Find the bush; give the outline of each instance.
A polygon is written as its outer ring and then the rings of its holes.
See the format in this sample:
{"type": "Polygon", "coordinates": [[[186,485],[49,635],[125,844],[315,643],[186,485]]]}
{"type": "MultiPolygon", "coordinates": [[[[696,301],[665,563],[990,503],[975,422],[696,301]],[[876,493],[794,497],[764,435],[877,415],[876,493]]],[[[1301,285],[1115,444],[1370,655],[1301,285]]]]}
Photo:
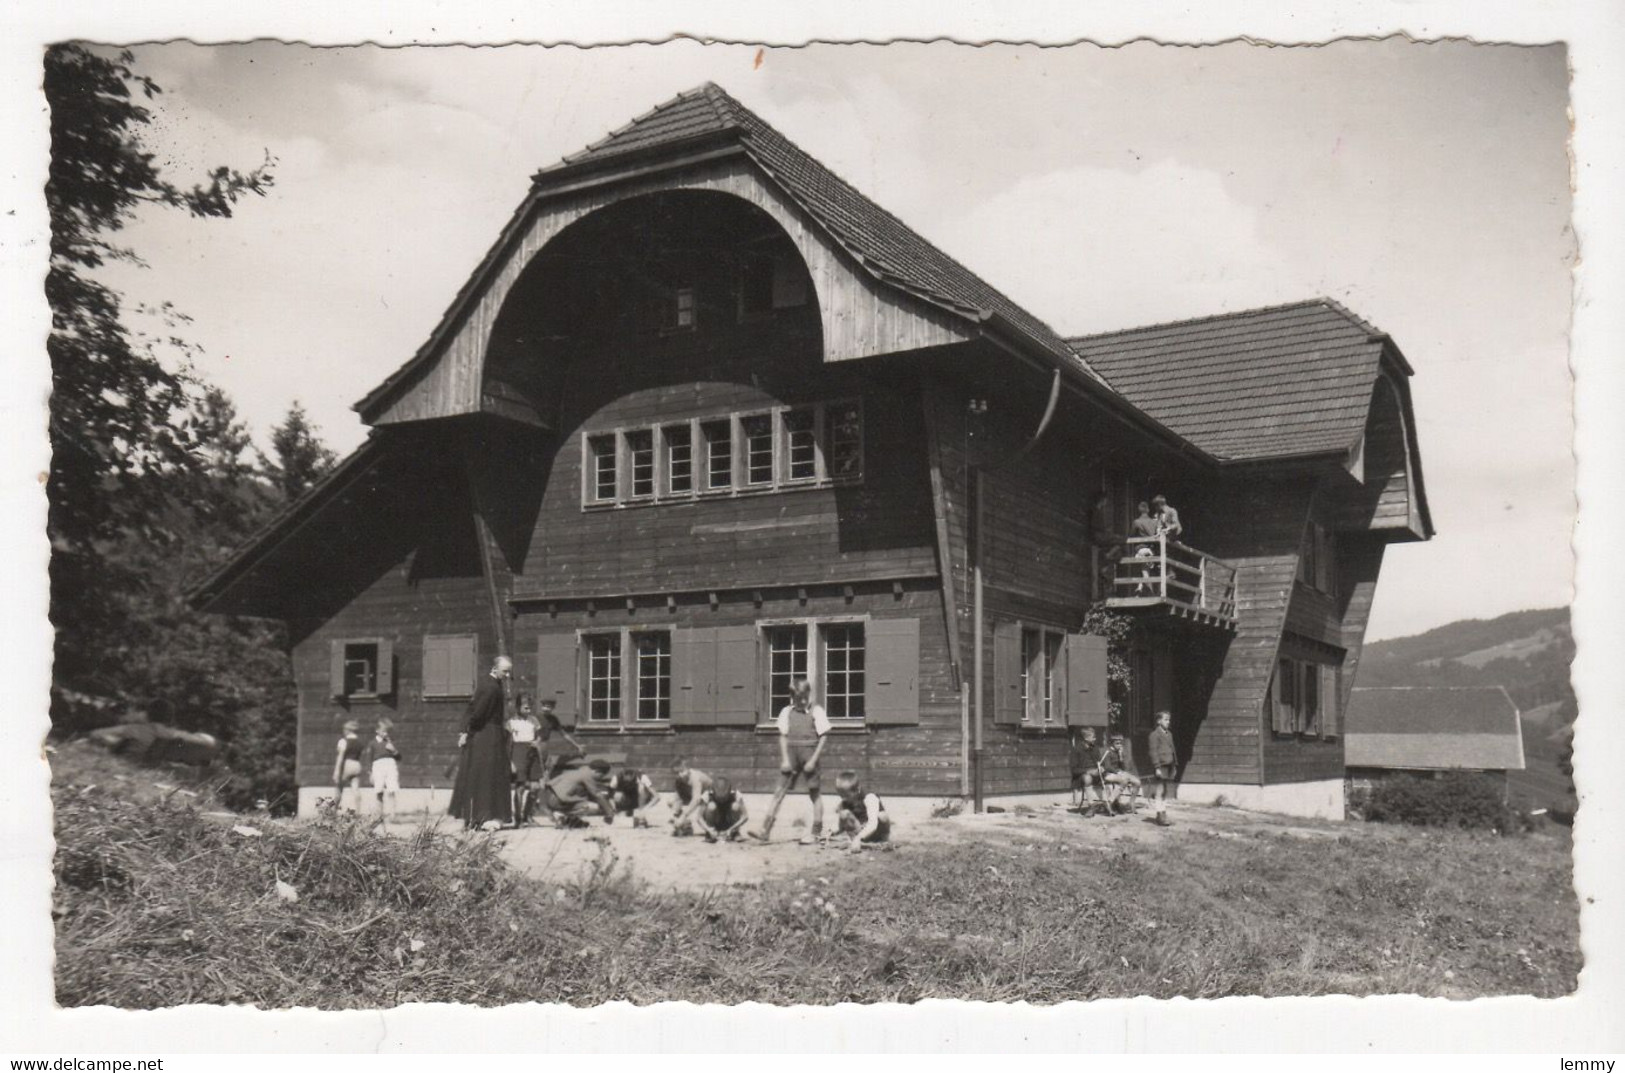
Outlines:
{"type": "Polygon", "coordinates": [[[1402,823],[1421,826],[1490,830],[1507,833],[1522,829],[1521,818],[1503,803],[1500,790],[1492,780],[1484,776],[1464,773],[1453,773],[1441,778],[1423,778],[1412,776],[1396,776],[1378,783],[1359,801],[1359,810],[1368,822],[1402,823]]]}

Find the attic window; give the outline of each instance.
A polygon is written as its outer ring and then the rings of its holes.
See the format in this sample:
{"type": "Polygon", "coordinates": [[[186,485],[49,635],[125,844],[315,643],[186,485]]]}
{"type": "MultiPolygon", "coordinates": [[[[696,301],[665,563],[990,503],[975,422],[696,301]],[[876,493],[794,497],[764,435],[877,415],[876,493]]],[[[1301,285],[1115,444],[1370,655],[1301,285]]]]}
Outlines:
{"type": "Polygon", "coordinates": [[[692,330],[696,325],[696,306],[695,291],[693,287],[679,287],[673,292],[667,327],[673,330],[692,330]]]}
{"type": "Polygon", "coordinates": [[[789,253],[772,254],[750,254],[741,262],[738,288],[740,320],[746,320],[767,315],[776,310],[799,307],[807,303],[806,279],[795,256],[789,253]]]}

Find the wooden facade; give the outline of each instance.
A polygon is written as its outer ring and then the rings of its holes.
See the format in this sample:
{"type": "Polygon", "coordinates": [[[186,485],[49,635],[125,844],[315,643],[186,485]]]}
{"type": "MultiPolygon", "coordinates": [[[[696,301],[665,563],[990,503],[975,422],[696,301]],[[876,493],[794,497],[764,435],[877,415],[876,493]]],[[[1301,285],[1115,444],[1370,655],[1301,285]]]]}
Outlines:
{"type": "MultiPolygon", "coordinates": [[[[865,771],[873,789],[898,796],[1064,792],[1069,727],[1115,722],[1142,746],[1156,708],[1170,707],[1187,782],[1263,786],[1343,777],[1337,713],[1352,686],[1384,544],[1429,535],[1402,358],[1337,375],[1364,392],[1365,435],[1345,450],[1228,460],[1149,415],[1029,316],[783,143],[757,152],[729,145],[724,127],[695,139],[549,169],[419,355],[357,406],[376,432],[364,449],[195,592],[200,606],[288,619],[299,691],[299,782],[318,787],[329,778],[332,740],[344,718],[393,718],[407,787],[445,786],[466,696],[496,653],[514,658],[518,689],[553,701],[589,747],[657,772],[680,755],[752,792],[772,789],[779,759],[770,720],[790,671],[811,673],[836,718],[828,765],[865,771]],[[1126,534],[1134,503],[1160,491],[1183,512],[1189,553],[1210,557],[1226,595],[1200,616],[1162,599],[1124,599],[1103,580],[1090,536],[1091,502],[1105,491],[1116,530],[1126,534]],[[1121,652],[1133,680],[1108,684],[1106,642],[1080,632],[1087,613],[1103,600],[1134,622],[1121,652]],[[1283,660],[1330,685],[1277,704],[1283,660]]],[[[1343,350],[1375,364],[1363,330],[1343,350]]]]}

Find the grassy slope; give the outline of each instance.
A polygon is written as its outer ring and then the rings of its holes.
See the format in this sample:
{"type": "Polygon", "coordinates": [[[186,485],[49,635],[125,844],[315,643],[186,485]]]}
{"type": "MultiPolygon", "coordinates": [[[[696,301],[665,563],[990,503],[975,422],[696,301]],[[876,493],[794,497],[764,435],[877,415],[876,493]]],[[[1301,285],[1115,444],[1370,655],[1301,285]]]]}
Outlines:
{"type": "Polygon", "coordinates": [[[190,1002],[244,1002],[267,1006],[371,1007],[411,1001],[596,1003],[610,1000],[817,1003],[951,997],[1044,1002],[1111,996],[1418,992],[1462,997],[1503,993],[1563,994],[1573,988],[1580,961],[1567,843],[1560,833],[1508,839],[1468,834],[1331,826],[1309,837],[1263,826],[1243,838],[1177,828],[1153,848],[1088,845],[1062,837],[904,846],[858,864],[816,855],[806,876],[757,888],[657,894],[621,872],[612,857],[563,884],[531,879],[503,867],[489,841],[426,833],[412,840],[381,839],[356,826],[249,821],[258,837],[176,800],[146,801],[58,776],[57,996],[64,1005],[164,1006],[190,1002]],[[278,879],[300,892],[296,903],[275,896],[278,879]]]}

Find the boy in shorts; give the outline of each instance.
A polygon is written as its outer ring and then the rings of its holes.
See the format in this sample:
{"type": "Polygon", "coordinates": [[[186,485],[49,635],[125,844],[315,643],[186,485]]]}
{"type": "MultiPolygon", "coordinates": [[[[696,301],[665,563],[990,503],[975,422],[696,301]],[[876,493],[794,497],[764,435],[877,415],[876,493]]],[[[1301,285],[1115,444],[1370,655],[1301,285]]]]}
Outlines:
{"type": "Polygon", "coordinates": [[[1171,732],[1171,713],[1167,710],[1158,710],[1156,718],[1156,726],[1149,735],[1148,748],[1156,782],[1154,799],[1155,807],[1155,823],[1159,826],[1173,826],[1167,817],[1166,802],[1169,784],[1176,782],[1177,752],[1171,732]]]}
{"type": "Polygon", "coordinates": [[[692,835],[694,818],[703,805],[703,797],[711,788],[713,780],[707,773],[691,767],[687,758],[679,758],[672,763],[675,794],[672,802],[673,820],[673,837],[692,835]]]}
{"type": "Polygon", "coordinates": [[[721,775],[711,780],[709,787],[700,797],[700,807],[694,819],[706,841],[715,843],[719,839],[727,841],[736,841],[748,819],[748,811],[742,796],[733,788],[729,779],[721,775]]]}
{"type": "Polygon", "coordinates": [[[1091,788],[1095,799],[1093,805],[1105,808],[1105,797],[1100,768],[1102,753],[1098,746],[1095,730],[1091,727],[1073,728],[1073,739],[1069,751],[1069,763],[1073,801],[1081,815],[1091,815],[1094,810],[1089,799],[1091,788]]]}
{"type": "Polygon", "coordinates": [[[606,824],[614,823],[615,809],[606,791],[609,783],[610,763],[601,759],[594,759],[589,764],[568,769],[543,785],[544,802],[557,828],[586,827],[586,817],[594,812],[600,813],[606,824]]]}
{"type": "Polygon", "coordinates": [[[541,723],[533,713],[528,695],[521,694],[518,699],[517,712],[505,722],[510,738],[510,777],[514,823],[516,827],[528,823],[534,804],[535,791],[542,778],[540,746],[541,723]]]}
{"type": "Polygon", "coordinates": [[[821,789],[819,763],[830,728],[830,722],[824,708],[813,701],[811,683],[803,678],[791,683],[792,703],[782,709],[777,718],[781,759],[779,783],[760,830],[751,835],[762,842],[769,841],[778,810],[785,795],[803,778],[814,813],[810,834],[801,840],[805,844],[812,844],[822,837],[823,806],[820,794],[821,789]]]}
{"type": "Polygon", "coordinates": [[[397,794],[400,788],[398,765],[401,753],[392,739],[392,721],[386,717],[377,721],[374,737],[366,749],[370,759],[370,781],[376,795],[381,819],[387,823],[396,810],[397,794]]]}
{"type": "Polygon", "coordinates": [[[838,829],[849,837],[849,851],[860,851],[864,845],[881,843],[889,840],[890,822],[882,801],[878,795],[864,790],[855,771],[843,771],[837,776],[836,786],[839,802],[837,809],[838,829]]]}

